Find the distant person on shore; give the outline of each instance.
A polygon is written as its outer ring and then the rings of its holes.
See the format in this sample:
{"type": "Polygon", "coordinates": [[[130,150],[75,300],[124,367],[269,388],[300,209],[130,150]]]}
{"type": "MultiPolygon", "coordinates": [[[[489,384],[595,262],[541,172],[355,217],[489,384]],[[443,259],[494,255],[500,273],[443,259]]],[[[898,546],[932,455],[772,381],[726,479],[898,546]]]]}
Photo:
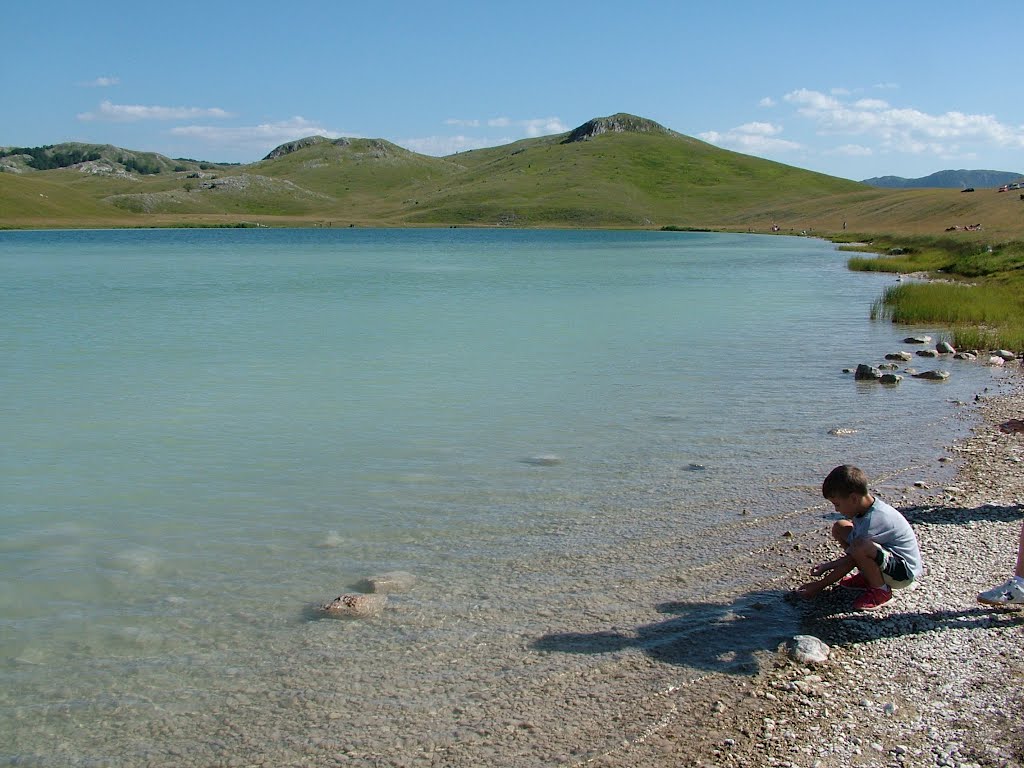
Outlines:
{"type": "Polygon", "coordinates": [[[1022,526],[1018,547],[1016,566],[1014,574],[1007,582],[979,594],[977,598],[980,603],[997,606],[1024,606],[1024,526],[1022,526]]]}
{"type": "Polygon", "coordinates": [[[826,588],[838,582],[840,586],[862,592],[853,603],[854,610],[877,610],[892,599],[892,590],[911,587],[924,571],[917,537],[909,523],[899,511],[870,493],[865,472],[851,465],[841,465],[832,470],[823,482],[822,493],[843,517],[832,526],[831,534],[846,554],[837,559],[816,565],[810,574],[821,579],[803,585],[796,590],[796,594],[807,599],[815,597],[826,588]],[[847,575],[856,568],[859,573],[847,575]]]}

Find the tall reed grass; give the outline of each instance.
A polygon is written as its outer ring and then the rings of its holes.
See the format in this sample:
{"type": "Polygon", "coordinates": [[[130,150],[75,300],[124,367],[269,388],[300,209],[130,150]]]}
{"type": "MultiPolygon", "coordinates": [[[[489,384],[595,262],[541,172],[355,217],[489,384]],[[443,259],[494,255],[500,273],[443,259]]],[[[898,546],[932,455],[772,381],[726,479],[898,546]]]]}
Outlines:
{"type": "Polygon", "coordinates": [[[939,282],[909,282],[890,287],[874,303],[871,312],[872,319],[888,319],[898,323],[919,325],[938,324],[947,327],[953,346],[978,349],[1005,348],[1019,353],[1024,351],[1024,242],[1017,241],[992,246],[954,241],[944,238],[918,238],[905,240],[898,246],[895,241],[873,242],[872,247],[884,246],[887,254],[873,258],[855,257],[848,262],[851,269],[869,271],[926,272],[931,276],[945,278],[939,282]]]}

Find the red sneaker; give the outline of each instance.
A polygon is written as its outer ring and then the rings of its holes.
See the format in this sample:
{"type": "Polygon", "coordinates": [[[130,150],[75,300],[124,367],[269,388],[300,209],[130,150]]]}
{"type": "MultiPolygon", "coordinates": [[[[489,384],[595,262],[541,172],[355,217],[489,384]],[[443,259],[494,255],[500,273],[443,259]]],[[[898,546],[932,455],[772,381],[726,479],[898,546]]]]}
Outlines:
{"type": "Polygon", "coordinates": [[[859,570],[856,574],[846,576],[838,582],[839,586],[844,588],[858,590],[866,590],[871,588],[865,577],[859,570]]]}
{"type": "Polygon", "coordinates": [[[892,599],[892,591],[886,588],[869,588],[853,602],[853,609],[861,611],[871,611],[879,609],[886,603],[892,599]]]}

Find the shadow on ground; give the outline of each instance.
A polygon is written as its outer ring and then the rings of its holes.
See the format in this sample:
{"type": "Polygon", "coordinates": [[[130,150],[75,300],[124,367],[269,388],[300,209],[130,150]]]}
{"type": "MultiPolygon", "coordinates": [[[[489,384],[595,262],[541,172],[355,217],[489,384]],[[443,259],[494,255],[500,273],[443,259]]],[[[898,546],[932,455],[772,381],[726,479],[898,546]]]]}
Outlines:
{"type": "Polygon", "coordinates": [[[852,603],[856,593],[850,590],[832,589],[804,607],[803,631],[818,637],[827,643],[839,646],[938,631],[981,629],[1024,626],[1024,611],[980,605],[959,609],[899,612],[898,606],[887,607],[877,614],[852,611],[852,603]]]}
{"type": "Polygon", "coordinates": [[[928,505],[901,507],[900,512],[913,524],[936,525],[960,525],[975,522],[1015,522],[1024,519],[1024,506],[1016,505],[999,506],[986,504],[978,507],[970,508],[928,505]]]}
{"type": "Polygon", "coordinates": [[[761,591],[746,594],[729,603],[670,602],[657,605],[656,610],[671,617],[661,621],[640,626],[632,633],[601,631],[590,633],[565,633],[545,635],[531,644],[538,651],[584,654],[606,654],[636,648],[659,662],[718,672],[751,676],[758,671],[757,653],[765,651],[773,651],[799,627],[800,614],[781,591],[761,591]]]}

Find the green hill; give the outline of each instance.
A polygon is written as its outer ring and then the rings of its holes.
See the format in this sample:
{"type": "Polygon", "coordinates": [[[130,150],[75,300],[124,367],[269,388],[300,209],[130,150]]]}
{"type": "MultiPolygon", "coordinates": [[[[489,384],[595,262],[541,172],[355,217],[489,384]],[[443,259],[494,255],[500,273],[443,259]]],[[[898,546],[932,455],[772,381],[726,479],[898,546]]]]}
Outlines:
{"type": "Polygon", "coordinates": [[[937,232],[950,225],[984,220],[997,231],[1020,231],[1020,211],[1004,193],[999,200],[947,190],[886,190],[724,150],[636,116],[619,114],[591,120],[570,132],[437,158],[418,154],[380,139],[310,137],[282,145],[261,160],[247,165],[216,164],[100,145],[78,144],[0,149],[0,227],[165,226],[228,225],[253,221],[276,226],[358,225],[366,226],[681,227],[793,231],[841,231],[847,221],[851,232],[937,232]]]}

